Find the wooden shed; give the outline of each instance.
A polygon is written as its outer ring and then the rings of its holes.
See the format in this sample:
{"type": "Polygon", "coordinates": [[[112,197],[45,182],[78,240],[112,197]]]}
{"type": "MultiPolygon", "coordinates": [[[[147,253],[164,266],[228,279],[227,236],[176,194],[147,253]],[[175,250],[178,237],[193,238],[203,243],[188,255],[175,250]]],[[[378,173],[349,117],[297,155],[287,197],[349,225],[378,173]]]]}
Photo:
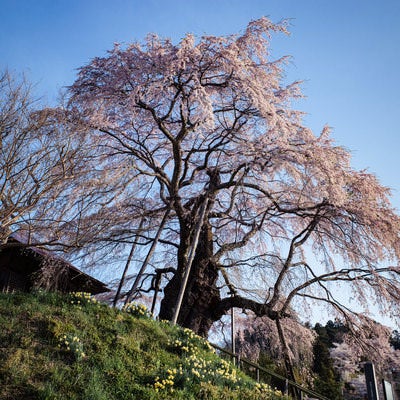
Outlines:
{"type": "Polygon", "coordinates": [[[104,283],[84,273],[65,260],[53,255],[48,251],[33,247],[27,247],[20,238],[11,237],[3,248],[0,248],[0,291],[4,292],[17,291],[29,291],[34,288],[42,288],[46,290],[58,290],[64,292],[82,291],[97,294],[110,291],[104,283]]]}

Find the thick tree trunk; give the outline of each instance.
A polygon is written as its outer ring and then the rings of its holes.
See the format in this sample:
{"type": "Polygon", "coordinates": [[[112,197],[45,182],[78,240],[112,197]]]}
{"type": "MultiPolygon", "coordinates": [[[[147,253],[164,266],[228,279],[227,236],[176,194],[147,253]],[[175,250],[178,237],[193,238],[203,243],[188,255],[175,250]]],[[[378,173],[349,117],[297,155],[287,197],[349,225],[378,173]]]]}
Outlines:
{"type": "MultiPolygon", "coordinates": [[[[218,264],[213,261],[213,245],[212,234],[210,225],[206,223],[203,227],[200,235],[196,252],[192,265],[182,304],[177,321],[178,325],[189,328],[202,336],[206,337],[213,323],[217,321],[233,307],[251,310],[258,316],[266,315],[274,321],[277,317],[277,312],[272,309],[268,303],[259,303],[251,299],[235,296],[221,299],[219,290],[217,286],[218,274],[218,264]]],[[[160,308],[159,319],[172,321],[185,270],[186,253],[189,246],[189,240],[183,242],[178,252],[178,267],[176,272],[164,289],[164,295],[160,308]]]]}
{"type": "MultiPolygon", "coordinates": [[[[192,266],[177,322],[180,325],[191,329],[200,335],[207,336],[209,329],[216,318],[213,312],[217,307],[221,300],[218,288],[217,289],[218,269],[216,264],[212,261],[213,247],[211,228],[208,224],[205,224],[202,229],[192,266]]],[[[161,303],[159,319],[164,319],[171,320],[173,315],[182,281],[185,268],[184,262],[185,258],[182,255],[183,249],[178,254],[178,271],[164,289],[164,297],[161,303]]]]}

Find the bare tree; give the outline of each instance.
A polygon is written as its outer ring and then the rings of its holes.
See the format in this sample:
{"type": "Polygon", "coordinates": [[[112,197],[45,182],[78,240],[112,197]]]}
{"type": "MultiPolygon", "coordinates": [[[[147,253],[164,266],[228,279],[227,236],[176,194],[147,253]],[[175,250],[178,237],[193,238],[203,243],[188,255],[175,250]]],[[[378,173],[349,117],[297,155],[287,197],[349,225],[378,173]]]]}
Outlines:
{"type": "Polygon", "coordinates": [[[43,108],[31,95],[31,85],[25,80],[16,78],[6,71],[0,75],[0,249],[15,246],[31,246],[42,247],[51,246],[55,249],[66,251],[80,248],[86,243],[91,243],[101,237],[103,227],[107,225],[105,216],[107,212],[106,205],[111,209],[114,200],[122,191],[114,181],[125,184],[118,174],[101,167],[102,159],[96,146],[86,141],[84,135],[77,135],[76,125],[63,107],[53,108],[43,108]],[[75,130],[70,129],[72,123],[75,130]]]}
{"type": "Polygon", "coordinates": [[[208,204],[177,322],[206,336],[211,325],[233,307],[252,310],[257,316],[265,315],[276,322],[291,315],[291,308],[298,309],[314,301],[321,302],[351,323],[356,323],[358,315],[350,310],[338,295],[336,282],[347,286],[365,306],[372,297],[385,311],[390,307],[397,314],[400,293],[399,274],[399,219],[389,202],[390,192],[371,174],[351,168],[349,153],[330,139],[328,127],[317,136],[302,124],[302,113],[291,108],[291,101],[301,95],[298,82],[285,85],[283,76],[286,57],[276,60],[270,56],[269,43],[272,33],[286,31],[285,23],[275,25],[265,18],[250,23],[242,35],[223,37],[206,36],[199,39],[187,34],[177,46],[152,34],[142,44],[134,43],[125,48],[118,45],[105,57],[95,59],[80,69],[79,76],[70,89],[70,111],[91,130],[91,141],[100,143],[110,162],[134,181],[134,187],[127,185],[125,194],[130,193],[119,208],[126,218],[123,223],[116,210],[112,237],[123,242],[136,228],[141,214],[154,221],[144,237],[150,243],[162,217],[171,208],[152,264],[171,264],[175,268],[165,286],[159,318],[172,320],[193,242],[201,204],[208,204]],[[136,201],[144,205],[139,214],[125,212],[136,201]]]}
{"type": "Polygon", "coordinates": [[[48,110],[37,111],[34,107],[35,103],[32,99],[30,93],[30,85],[24,80],[16,80],[6,71],[0,77],[0,210],[1,244],[5,245],[11,233],[24,231],[24,236],[30,244],[33,240],[33,225],[45,224],[43,217],[46,213],[48,221],[53,217],[48,209],[56,201],[62,186],[62,182],[72,176],[75,167],[71,162],[67,138],[59,143],[54,137],[60,138],[51,117],[52,111],[48,110]]]}

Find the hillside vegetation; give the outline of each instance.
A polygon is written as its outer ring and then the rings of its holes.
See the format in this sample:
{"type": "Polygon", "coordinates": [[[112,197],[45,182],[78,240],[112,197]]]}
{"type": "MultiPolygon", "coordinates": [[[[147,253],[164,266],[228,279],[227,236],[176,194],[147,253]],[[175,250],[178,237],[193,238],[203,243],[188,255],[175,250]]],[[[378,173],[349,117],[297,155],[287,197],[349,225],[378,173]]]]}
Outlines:
{"type": "Polygon", "coordinates": [[[144,307],[133,305],[123,312],[98,303],[89,295],[82,293],[63,295],[54,293],[39,292],[30,294],[22,293],[0,294],[0,400],[31,399],[127,400],[168,399],[284,399],[283,395],[264,384],[258,384],[234,368],[231,364],[217,356],[207,342],[189,330],[172,326],[167,322],[158,322],[151,319],[144,307]]]}

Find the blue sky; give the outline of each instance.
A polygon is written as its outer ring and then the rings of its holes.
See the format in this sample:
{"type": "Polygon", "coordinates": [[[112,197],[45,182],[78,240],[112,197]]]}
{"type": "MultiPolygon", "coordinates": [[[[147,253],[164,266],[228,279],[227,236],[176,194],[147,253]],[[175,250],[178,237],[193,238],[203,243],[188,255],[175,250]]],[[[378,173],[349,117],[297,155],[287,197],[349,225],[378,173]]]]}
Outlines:
{"type": "Polygon", "coordinates": [[[272,47],[275,55],[288,54],[294,56],[286,74],[289,80],[304,80],[303,90],[307,98],[297,106],[307,113],[306,123],[317,133],[326,123],[334,128],[333,136],[337,142],[352,151],[354,167],[375,173],[384,185],[393,188],[393,204],[400,209],[400,183],[398,178],[399,148],[398,116],[400,108],[400,80],[398,74],[400,51],[400,2],[396,0],[334,0],[148,0],[0,0],[1,23],[0,28],[0,65],[18,73],[25,73],[29,80],[36,84],[36,95],[51,103],[55,101],[60,88],[73,82],[77,69],[94,57],[103,55],[116,42],[127,43],[140,40],[150,31],[177,41],[186,33],[223,35],[242,31],[250,20],[266,15],[275,22],[288,17],[291,21],[291,36],[273,38],[272,47]]]}

